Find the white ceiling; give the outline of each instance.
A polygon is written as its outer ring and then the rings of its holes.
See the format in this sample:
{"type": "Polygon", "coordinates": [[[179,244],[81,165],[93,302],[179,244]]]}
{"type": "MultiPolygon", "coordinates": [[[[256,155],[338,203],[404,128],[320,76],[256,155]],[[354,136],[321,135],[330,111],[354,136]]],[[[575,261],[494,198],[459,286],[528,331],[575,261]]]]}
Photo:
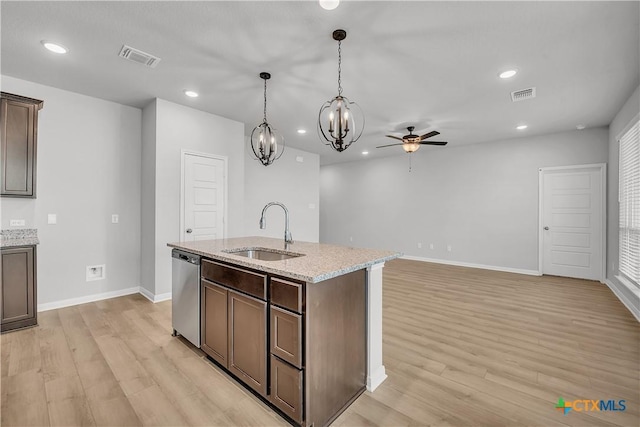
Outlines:
{"type": "MultiPolygon", "coordinates": [[[[375,146],[392,142],[383,135],[412,124],[420,131],[438,130],[451,146],[572,130],[580,123],[590,127],[607,125],[640,81],[640,2],[491,2],[345,1],[334,11],[324,11],[313,1],[208,2],[1,2],[1,70],[3,74],[141,108],[156,97],[243,122],[246,135],[262,120],[263,81],[257,75],[263,70],[273,74],[268,87],[268,121],[285,134],[287,145],[320,154],[323,164],[362,159],[362,150],[370,150],[370,157],[402,154],[400,147],[375,150],[375,146]],[[361,105],[367,119],[362,139],[340,154],[321,144],[316,132],[317,112],[323,103],[337,94],[337,44],[330,35],[338,27],[349,32],[343,46],[342,82],[345,96],[361,105]],[[155,70],[117,57],[123,43],[163,58],[155,70]],[[537,98],[512,104],[510,91],[537,86],[537,98]],[[43,49],[40,40],[57,41],[70,49],[68,55],[58,56],[43,49]],[[496,76],[502,70],[516,66],[521,72],[506,82],[496,76]],[[186,99],[182,90],[189,88],[201,93],[198,99],[186,99]],[[520,122],[530,125],[525,132],[514,130],[520,122]],[[298,128],[308,129],[307,135],[296,134],[298,128]]],[[[447,149],[440,147],[423,147],[421,151],[447,149]]]]}

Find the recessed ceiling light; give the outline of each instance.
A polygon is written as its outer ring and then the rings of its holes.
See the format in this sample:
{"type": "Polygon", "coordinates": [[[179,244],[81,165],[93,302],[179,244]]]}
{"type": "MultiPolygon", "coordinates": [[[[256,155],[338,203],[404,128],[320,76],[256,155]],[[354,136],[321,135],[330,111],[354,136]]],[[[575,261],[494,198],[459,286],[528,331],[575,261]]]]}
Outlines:
{"type": "Polygon", "coordinates": [[[580,130],[584,130],[585,129],[585,125],[581,124],[580,124],[576,126],[576,129],[580,130]]]}
{"type": "Polygon", "coordinates": [[[519,125],[515,128],[518,130],[524,130],[528,128],[528,126],[523,124],[524,125],[519,125]]]}
{"type": "Polygon", "coordinates": [[[367,151],[362,151],[363,156],[364,155],[368,155],[370,153],[367,151]]]}
{"type": "Polygon", "coordinates": [[[306,132],[306,130],[304,129],[299,129],[298,128],[297,133],[301,134],[305,134],[306,132]]]}
{"type": "Polygon", "coordinates": [[[198,97],[200,95],[196,92],[191,90],[186,90],[185,89],[184,94],[189,97],[194,98],[198,97]]]}
{"type": "Polygon", "coordinates": [[[509,69],[511,70],[506,70],[500,73],[499,76],[499,77],[503,79],[507,79],[512,77],[516,75],[518,71],[515,69],[509,69]]]}
{"type": "Polygon", "coordinates": [[[59,54],[64,54],[68,52],[67,48],[59,44],[48,41],[42,40],[41,42],[44,47],[50,51],[59,54]]]}
{"type": "Polygon", "coordinates": [[[340,0],[319,0],[319,3],[322,8],[326,10],[332,10],[338,7],[340,0]]]}

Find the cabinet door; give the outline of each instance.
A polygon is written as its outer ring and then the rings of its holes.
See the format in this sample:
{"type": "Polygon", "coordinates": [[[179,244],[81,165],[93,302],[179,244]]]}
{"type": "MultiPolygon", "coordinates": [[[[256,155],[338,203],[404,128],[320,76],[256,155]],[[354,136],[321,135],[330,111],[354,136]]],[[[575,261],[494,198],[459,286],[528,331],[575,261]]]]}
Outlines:
{"type": "Polygon", "coordinates": [[[36,152],[37,114],[39,108],[34,104],[3,98],[0,105],[1,141],[2,173],[0,193],[4,196],[29,197],[35,197],[35,179],[36,169],[35,164],[36,152]]]}
{"type": "Polygon", "coordinates": [[[241,380],[266,397],[267,383],[266,367],[267,359],[266,337],[267,331],[266,326],[267,302],[228,290],[229,353],[229,360],[228,369],[241,380]]]}
{"type": "Polygon", "coordinates": [[[1,331],[37,325],[36,309],[35,251],[35,247],[18,247],[1,250],[2,268],[2,282],[1,295],[2,299],[1,331]]]}
{"type": "Polygon", "coordinates": [[[228,366],[228,329],[227,302],[228,290],[205,280],[202,280],[201,293],[201,349],[207,354],[219,363],[226,367],[228,366]]]}

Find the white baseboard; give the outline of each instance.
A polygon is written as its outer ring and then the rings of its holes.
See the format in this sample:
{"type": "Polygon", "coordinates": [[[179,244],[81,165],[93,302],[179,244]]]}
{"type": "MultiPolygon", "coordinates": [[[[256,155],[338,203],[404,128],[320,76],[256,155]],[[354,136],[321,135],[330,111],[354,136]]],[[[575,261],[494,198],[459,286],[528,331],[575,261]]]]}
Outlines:
{"type": "Polygon", "coordinates": [[[536,270],[519,269],[507,267],[478,264],[447,260],[426,258],[408,255],[405,255],[399,258],[410,260],[450,265],[465,267],[476,268],[488,270],[514,273],[535,276],[541,276],[540,272],[536,270]]]}
{"type": "Polygon", "coordinates": [[[138,293],[141,288],[137,286],[129,288],[115,291],[89,295],[81,297],[51,302],[49,303],[38,304],[37,311],[41,312],[61,308],[97,301],[133,294],[138,293]]]}
{"type": "Polygon", "coordinates": [[[141,287],[139,293],[149,300],[154,303],[165,301],[171,299],[172,295],[172,293],[171,292],[160,294],[153,294],[145,288],[141,287]]]}
{"type": "MultiPolygon", "coordinates": [[[[616,284],[607,279],[603,282],[608,286],[615,295],[632,314],[639,323],[640,321],[640,307],[634,306],[633,302],[628,299],[624,292],[622,292],[616,284]]],[[[632,293],[635,293],[637,291],[631,290],[632,293]]],[[[624,284],[619,285],[624,287],[624,284]]]]}
{"type": "Polygon", "coordinates": [[[384,365],[382,365],[374,372],[369,374],[367,378],[367,391],[372,392],[384,381],[387,377],[384,365]]]}
{"type": "Polygon", "coordinates": [[[154,302],[154,297],[155,295],[146,289],[141,286],[139,289],[139,293],[152,302],[154,302]]]}
{"type": "Polygon", "coordinates": [[[37,311],[40,312],[61,308],[108,299],[139,293],[154,303],[169,300],[172,296],[171,292],[156,295],[152,294],[144,288],[137,286],[121,290],[102,293],[52,302],[48,303],[38,304],[37,311]]]}

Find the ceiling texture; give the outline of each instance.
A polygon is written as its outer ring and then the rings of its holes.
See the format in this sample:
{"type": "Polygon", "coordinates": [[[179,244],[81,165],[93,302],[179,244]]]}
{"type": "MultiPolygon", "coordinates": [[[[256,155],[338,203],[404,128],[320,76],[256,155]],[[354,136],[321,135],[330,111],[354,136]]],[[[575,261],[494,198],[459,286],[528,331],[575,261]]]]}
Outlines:
{"type": "MultiPolygon", "coordinates": [[[[320,154],[322,164],[364,159],[361,151],[370,151],[369,158],[404,154],[400,147],[374,149],[378,145],[393,143],[384,134],[405,135],[405,126],[414,125],[421,134],[434,129],[452,146],[574,130],[579,123],[588,127],[606,126],[640,82],[640,2],[528,2],[342,1],[338,9],[326,11],[314,0],[307,1],[91,2],[1,2],[1,74],[141,108],[156,97],[245,123],[245,134],[262,121],[263,83],[258,74],[264,70],[273,74],[268,84],[268,121],[285,135],[286,145],[320,154]],[[366,118],[364,136],[341,154],[322,144],[317,134],[317,115],[322,104],[337,95],[337,44],[330,35],[340,27],[349,33],[342,45],[342,94],[361,105],[366,118]],[[123,43],[162,58],[156,68],[148,68],[118,57],[123,43]],[[509,92],[535,86],[537,98],[513,103],[509,92]],[[55,41],[69,48],[67,55],[55,55],[42,48],[41,40],[55,41]],[[516,66],[520,72],[508,81],[498,78],[499,72],[516,66]],[[201,95],[194,99],[184,97],[184,89],[193,89],[201,95]],[[526,131],[516,131],[516,124],[528,124],[526,131]],[[301,127],[308,131],[302,136],[295,131],[301,127]]],[[[448,148],[423,146],[421,153],[448,148]]]]}

